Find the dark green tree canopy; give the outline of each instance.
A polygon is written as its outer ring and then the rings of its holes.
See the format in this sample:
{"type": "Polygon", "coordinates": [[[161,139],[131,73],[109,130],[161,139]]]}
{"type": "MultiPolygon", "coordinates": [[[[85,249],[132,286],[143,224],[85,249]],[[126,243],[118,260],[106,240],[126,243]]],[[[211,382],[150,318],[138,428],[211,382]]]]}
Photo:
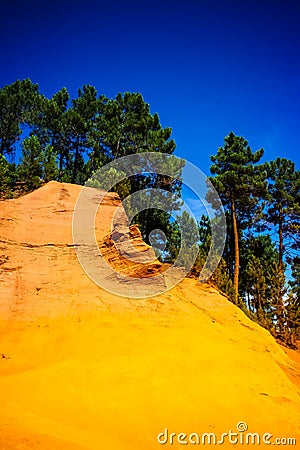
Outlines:
{"type": "Polygon", "coordinates": [[[295,251],[299,250],[300,238],[300,172],[296,170],[293,162],[284,158],[277,158],[276,160],[269,162],[264,165],[268,179],[268,197],[265,218],[266,222],[271,228],[275,228],[278,235],[279,255],[281,266],[283,263],[284,259],[291,260],[295,251]]]}
{"type": "Polygon", "coordinates": [[[219,148],[216,155],[211,157],[212,165],[210,170],[215,177],[210,178],[223,202],[224,206],[230,207],[234,201],[240,224],[251,215],[258,205],[258,198],[266,196],[266,182],[264,169],[262,165],[256,165],[260,160],[264,153],[263,149],[253,152],[248,144],[247,140],[230,132],[225,139],[225,146],[219,148]]]}
{"type": "Polygon", "coordinates": [[[141,94],[127,92],[123,94],[117,94],[116,99],[108,99],[102,98],[103,103],[101,113],[98,118],[98,127],[102,134],[100,139],[103,150],[109,154],[109,157],[113,159],[134,153],[146,151],[157,151],[170,154],[174,152],[176,146],[174,141],[170,139],[172,128],[162,128],[159,118],[157,113],[153,114],[150,113],[150,106],[144,100],[141,94]]]}
{"type": "Polygon", "coordinates": [[[38,85],[32,83],[30,79],[25,79],[21,81],[19,80],[0,89],[0,154],[12,154],[15,150],[15,146],[22,132],[21,126],[25,123],[32,123],[37,112],[40,108],[40,96],[38,92],[38,85]]]}

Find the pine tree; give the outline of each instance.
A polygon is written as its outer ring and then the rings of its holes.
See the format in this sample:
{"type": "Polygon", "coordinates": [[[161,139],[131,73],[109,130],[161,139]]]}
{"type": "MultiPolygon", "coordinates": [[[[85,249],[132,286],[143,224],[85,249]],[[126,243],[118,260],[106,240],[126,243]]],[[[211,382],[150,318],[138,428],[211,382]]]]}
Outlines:
{"type": "Polygon", "coordinates": [[[11,182],[10,175],[10,165],[4,156],[0,154],[0,199],[6,198],[11,194],[10,187],[10,180],[11,182]]]}
{"type": "Polygon", "coordinates": [[[287,322],[287,310],[286,305],[284,299],[287,293],[287,289],[285,283],[285,278],[284,273],[281,266],[278,262],[271,262],[270,265],[271,281],[270,288],[268,293],[271,306],[273,310],[273,334],[279,339],[286,342],[287,340],[287,332],[286,328],[287,322]]]}
{"type": "Polygon", "coordinates": [[[158,114],[150,114],[150,105],[146,103],[140,93],[135,93],[125,92],[124,94],[118,93],[115,99],[108,100],[102,97],[102,112],[98,118],[98,129],[102,130],[101,143],[104,153],[107,153],[111,159],[115,159],[124,156],[144,151],[157,151],[171,154],[175,149],[175,141],[170,139],[172,128],[162,128],[158,114]]]}
{"type": "Polygon", "coordinates": [[[293,346],[297,346],[297,341],[300,340],[300,257],[296,255],[293,259],[291,266],[291,278],[289,281],[290,290],[288,298],[286,307],[287,315],[287,325],[289,332],[289,343],[293,346]]]}
{"type": "MultiPolygon", "coordinates": [[[[99,113],[96,118],[95,125],[88,136],[97,143],[91,155],[92,159],[91,166],[95,169],[96,160],[101,165],[109,161],[115,161],[119,158],[137,153],[150,152],[166,153],[172,155],[176,146],[174,140],[170,139],[172,130],[161,126],[158,114],[151,114],[149,105],[144,100],[141,94],[127,92],[123,94],[119,93],[114,99],[108,99],[103,96],[99,98],[99,113]]],[[[171,173],[175,176],[165,176],[157,174],[156,168],[152,166],[150,161],[145,158],[143,172],[130,177],[130,194],[144,190],[161,189],[173,193],[178,199],[181,188],[180,176],[182,167],[182,161],[170,158],[168,161],[165,173],[171,173]]],[[[150,232],[155,228],[161,229],[167,235],[171,232],[170,215],[167,211],[158,211],[157,205],[153,205],[153,198],[151,192],[144,193],[144,204],[147,208],[139,213],[140,208],[135,205],[133,199],[130,205],[130,211],[137,211],[133,221],[139,224],[144,240],[149,243],[150,232]]],[[[168,201],[164,203],[170,206],[169,211],[179,209],[175,199],[171,205],[168,201]]],[[[137,172],[141,172],[139,167],[137,172]]]]}
{"type": "Polygon", "coordinates": [[[271,329],[273,325],[273,316],[272,307],[270,299],[270,291],[274,282],[274,267],[278,267],[278,252],[274,244],[269,235],[259,235],[257,236],[252,236],[242,240],[241,253],[242,254],[241,263],[240,292],[242,293],[244,301],[250,311],[256,314],[257,321],[266,328],[271,329]]]}
{"type": "Polygon", "coordinates": [[[73,153],[73,165],[72,169],[71,182],[82,184],[86,181],[86,174],[84,168],[84,156],[87,156],[91,148],[92,143],[88,135],[95,125],[95,121],[98,113],[99,105],[96,88],[90,85],[84,85],[83,88],[78,90],[78,97],[72,101],[72,108],[68,109],[67,116],[71,139],[71,150],[73,153]]]}
{"type": "Polygon", "coordinates": [[[41,109],[36,119],[34,130],[34,134],[36,134],[44,148],[48,146],[52,148],[58,159],[58,172],[56,175],[59,181],[62,179],[65,169],[70,166],[70,161],[71,157],[70,152],[70,137],[68,133],[68,129],[66,117],[67,107],[70,96],[66,88],[62,88],[57,93],[53,95],[51,99],[43,98],[41,102],[41,109]]]}
{"type": "Polygon", "coordinates": [[[266,184],[265,186],[264,174],[259,166],[255,166],[259,161],[263,155],[263,149],[253,152],[244,138],[236,136],[232,131],[225,139],[225,146],[219,148],[216,155],[211,157],[212,164],[210,172],[216,176],[210,178],[220,196],[223,203],[230,213],[233,236],[234,258],[234,273],[233,280],[237,298],[239,286],[240,254],[240,231],[249,224],[253,218],[255,213],[259,211],[259,200],[265,192],[266,184]]]}
{"type": "Polygon", "coordinates": [[[41,156],[42,166],[43,170],[42,177],[44,182],[48,182],[52,180],[56,180],[58,176],[58,169],[56,159],[57,161],[57,156],[53,149],[53,147],[47,144],[46,149],[42,151],[41,156]]]}
{"type": "Polygon", "coordinates": [[[211,245],[211,233],[212,233],[210,220],[208,216],[204,215],[202,215],[199,221],[198,226],[199,236],[200,242],[200,246],[199,246],[203,253],[207,256],[211,245]]]}
{"type": "Polygon", "coordinates": [[[19,80],[0,89],[0,154],[12,154],[15,150],[15,145],[19,139],[22,133],[21,125],[32,122],[34,116],[38,110],[40,96],[38,90],[38,85],[32,83],[30,79],[25,79],[21,81],[19,80]]]}
{"type": "Polygon", "coordinates": [[[277,336],[289,344],[293,344],[299,318],[298,303],[297,298],[292,291],[287,295],[287,291],[285,283],[285,274],[286,264],[292,261],[299,248],[300,220],[300,198],[299,194],[300,186],[300,172],[296,170],[293,162],[284,158],[279,158],[264,165],[268,176],[268,197],[266,207],[265,219],[267,226],[272,233],[277,235],[278,255],[278,272],[274,279],[273,296],[273,304],[275,309],[276,321],[275,331],[277,336]]]}
{"type": "Polygon", "coordinates": [[[23,183],[25,192],[28,192],[38,188],[41,184],[43,173],[43,162],[42,147],[40,142],[37,136],[32,135],[24,140],[22,146],[22,158],[21,163],[18,167],[19,180],[23,183]]]}
{"type": "Polygon", "coordinates": [[[177,257],[176,265],[181,266],[188,268],[188,269],[192,267],[197,256],[199,249],[199,236],[198,227],[194,219],[187,211],[183,211],[182,214],[177,216],[176,221],[179,227],[180,232],[181,236],[181,242],[180,246],[181,250],[181,256],[177,257]]]}
{"type": "Polygon", "coordinates": [[[285,259],[293,256],[293,250],[299,249],[300,221],[300,172],[295,170],[295,166],[293,162],[284,158],[277,158],[276,160],[265,164],[265,168],[267,172],[268,180],[268,186],[269,198],[268,198],[265,218],[271,229],[275,229],[278,237],[279,259],[279,268],[283,274],[285,259]]]}

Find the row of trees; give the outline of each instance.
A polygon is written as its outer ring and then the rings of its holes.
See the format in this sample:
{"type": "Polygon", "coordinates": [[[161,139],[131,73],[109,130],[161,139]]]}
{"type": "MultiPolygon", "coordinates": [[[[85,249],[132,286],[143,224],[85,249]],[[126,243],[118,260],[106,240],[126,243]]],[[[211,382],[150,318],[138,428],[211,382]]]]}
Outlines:
{"type": "MultiPolygon", "coordinates": [[[[233,302],[240,306],[279,338],[293,345],[300,336],[300,300],[299,296],[300,272],[299,244],[300,240],[300,172],[296,170],[293,162],[284,158],[278,158],[272,162],[262,163],[263,149],[253,152],[245,139],[231,132],[225,139],[224,146],[219,148],[215,156],[211,156],[211,180],[220,196],[226,212],[228,229],[226,248],[223,256],[221,280],[216,280],[230,296],[233,302]]],[[[205,247],[210,238],[208,219],[204,217],[200,223],[200,230],[204,239],[200,245],[205,256],[205,247]]],[[[215,277],[221,277],[217,270],[215,277]]]]}
{"type": "MultiPolygon", "coordinates": [[[[224,255],[218,268],[213,275],[213,280],[233,301],[278,337],[291,344],[299,337],[300,327],[299,278],[300,274],[299,235],[300,200],[299,195],[300,176],[292,161],[281,158],[262,164],[263,149],[253,152],[245,139],[231,132],[225,139],[224,144],[212,158],[211,180],[222,200],[227,216],[228,235],[224,255]]],[[[161,152],[172,155],[176,146],[171,137],[171,128],[163,128],[157,114],[151,114],[149,106],[139,93],[118,94],[113,100],[99,94],[93,86],[86,85],[79,89],[77,98],[72,99],[64,87],[49,99],[41,94],[37,86],[27,79],[13,83],[0,90],[0,197],[7,197],[30,191],[51,180],[83,184],[101,167],[119,157],[144,152],[161,152]],[[16,157],[21,151],[21,157],[18,163],[16,157]]],[[[199,253],[191,274],[198,275],[203,265],[211,244],[211,225],[207,217],[203,216],[196,228],[191,217],[185,211],[176,222],[170,220],[170,212],[150,208],[136,215],[131,214],[139,225],[146,242],[152,229],[161,229],[167,237],[167,246],[161,255],[162,259],[172,261],[176,259],[180,245],[180,227],[192,236],[199,232],[199,253]]],[[[180,177],[182,165],[174,160],[174,167],[169,167],[174,176],[164,177],[151,172],[151,167],[145,167],[145,174],[133,176],[114,187],[123,198],[144,188],[159,188],[174,193],[176,200],[169,205],[170,211],[179,208],[181,187],[180,177]]],[[[207,199],[214,205],[214,198],[209,193],[207,199]]],[[[93,185],[97,187],[98,180],[92,178],[93,185]]],[[[115,176],[112,172],[107,174],[108,178],[115,176]]]]}
{"type": "MultiPolygon", "coordinates": [[[[140,93],[131,93],[117,94],[115,98],[110,99],[103,95],[98,95],[96,88],[90,85],[84,85],[78,92],[77,98],[71,99],[66,87],[60,90],[49,99],[40,93],[37,85],[26,79],[4,87],[0,92],[0,196],[7,197],[36,189],[44,182],[51,180],[83,184],[102,166],[120,157],[143,152],[161,152],[172,155],[176,146],[171,136],[171,128],[163,128],[157,113],[151,114],[149,105],[144,100],[140,93]],[[19,164],[14,164],[14,156],[18,154],[18,148],[22,152],[19,164]]],[[[137,174],[123,183],[119,183],[115,188],[123,199],[127,195],[146,188],[161,188],[180,196],[181,184],[180,180],[173,177],[163,177],[157,174],[149,166],[143,176],[137,174]]],[[[149,234],[149,224],[155,224],[157,228],[163,229],[166,234],[170,233],[169,222],[170,213],[152,210],[140,212],[134,219],[140,225],[143,236],[147,241],[149,234]]],[[[181,164],[174,159],[172,170],[180,175],[181,164]]],[[[168,207],[177,209],[176,202],[168,207]]],[[[94,184],[97,188],[97,180],[93,179],[94,184]]],[[[113,171],[108,176],[114,176],[113,171]]]]}
{"type": "Polygon", "coordinates": [[[36,157],[37,147],[42,148],[44,153],[42,162],[56,158],[57,169],[56,176],[58,180],[62,181],[82,184],[90,177],[92,173],[104,164],[116,158],[143,151],[158,151],[170,154],[174,152],[176,146],[174,140],[170,139],[172,130],[161,126],[158,114],[151,114],[149,105],[145,101],[140,93],[131,93],[119,94],[113,99],[109,99],[103,95],[98,96],[96,88],[90,85],[84,85],[78,92],[77,98],[71,100],[67,89],[63,88],[49,99],[39,93],[37,85],[26,79],[4,87],[0,91],[0,155],[8,156],[15,154],[17,145],[25,130],[30,136],[23,141],[22,149],[23,159],[31,157],[30,152],[36,157]]]}

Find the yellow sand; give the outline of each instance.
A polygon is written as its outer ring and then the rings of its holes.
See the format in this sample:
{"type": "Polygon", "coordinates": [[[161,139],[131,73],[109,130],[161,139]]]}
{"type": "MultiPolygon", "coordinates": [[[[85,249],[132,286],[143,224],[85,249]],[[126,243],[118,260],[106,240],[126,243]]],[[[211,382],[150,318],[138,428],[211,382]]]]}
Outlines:
{"type": "MultiPolygon", "coordinates": [[[[153,450],[163,448],[201,448],[201,445],[181,445],[175,442],[179,433],[214,433],[219,437],[230,430],[235,431],[237,423],[242,421],[248,424],[248,432],[272,433],[271,443],[278,437],[296,437],[300,449],[300,367],[298,354],[284,351],[264,329],[252,322],[223,296],[210,286],[200,286],[195,280],[185,279],[179,286],[153,299],[138,300],[113,296],[95,285],[83,271],[77,260],[72,244],[71,225],[73,209],[80,187],[52,182],[24,198],[0,203],[0,262],[9,257],[0,267],[0,450],[27,449],[153,450]],[[157,435],[166,429],[177,434],[173,445],[157,443],[157,435]]],[[[102,211],[98,229],[99,236],[106,234],[117,201],[113,194],[102,211]]],[[[234,448],[226,442],[219,448],[234,448]]],[[[239,443],[235,448],[250,448],[239,443]]]]}

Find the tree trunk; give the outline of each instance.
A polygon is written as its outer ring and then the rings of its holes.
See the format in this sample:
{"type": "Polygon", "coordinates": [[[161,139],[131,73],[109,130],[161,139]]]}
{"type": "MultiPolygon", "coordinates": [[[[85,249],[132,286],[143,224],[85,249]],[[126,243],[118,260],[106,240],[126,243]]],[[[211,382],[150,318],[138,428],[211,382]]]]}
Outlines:
{"type": "Polygon", "coordinates": [[[235,301],[237,303],[238,296],[239,280],[239,268],[240,262],[239,241],[238,230],[236,214],[235,203],[234,199],[232,199],[231,209],[232,215],[233,232],[234,240],[234,286],[236,294],[235,301]]]}
{"type": "Polygon", "coordinates": [[[59,160],[59,168],[58,181],[61,181],[63,169],[63,158],[62,151],[60,151],[59,160]]]}
{"type": "Polygon", "coordinates": [[[3,137],[1,142],[0,149],[0,155],[4,155],[5,146],[3,137]]]}
{"type": "Polygon", "coordinates": [[[248,290],[247,295],[247,306],[249,311],[252,311],[251,303],[250,298],[250,294],[248,290]]]}
{"type": "Polygon", "coordinates": [[[121,139],[120,136],[117,142],[116,151],[114,158],[115,161],[118,157],[118,155],[120,147],[120,141],[121,139]]]}
{"type": "Polygon", "coordinates": [[[279,212],[279,233],[278,231],[279,237],[279,269],[281,274],[283,274],[283,214],[282,207],[280,207],[279,212]]]}
{"type": "MultiPolygon", "coordinates": [[[[282,207],[280,204],[279,213],[279,228],[278,232],[279,240],[279,274],[282,280],[284,279],[283,252],[284,254],[283,241],[283,222],[284,220],[282,207]]],[[[283,298],[283,286],[284,282],[278,284],[278,292],[279,312],[278,311],[279,318],[279,324],[280,334],[283,334],[285,329],[286,311],[283,298]]]]}
{"type": "Polygon", "coordinates": [[[76,183],[76,179],[78,167],[79,150],[79,146],[78,137],[76,140],[75,149],[74,164],[73,168],[72,183],[76,183]]]}

